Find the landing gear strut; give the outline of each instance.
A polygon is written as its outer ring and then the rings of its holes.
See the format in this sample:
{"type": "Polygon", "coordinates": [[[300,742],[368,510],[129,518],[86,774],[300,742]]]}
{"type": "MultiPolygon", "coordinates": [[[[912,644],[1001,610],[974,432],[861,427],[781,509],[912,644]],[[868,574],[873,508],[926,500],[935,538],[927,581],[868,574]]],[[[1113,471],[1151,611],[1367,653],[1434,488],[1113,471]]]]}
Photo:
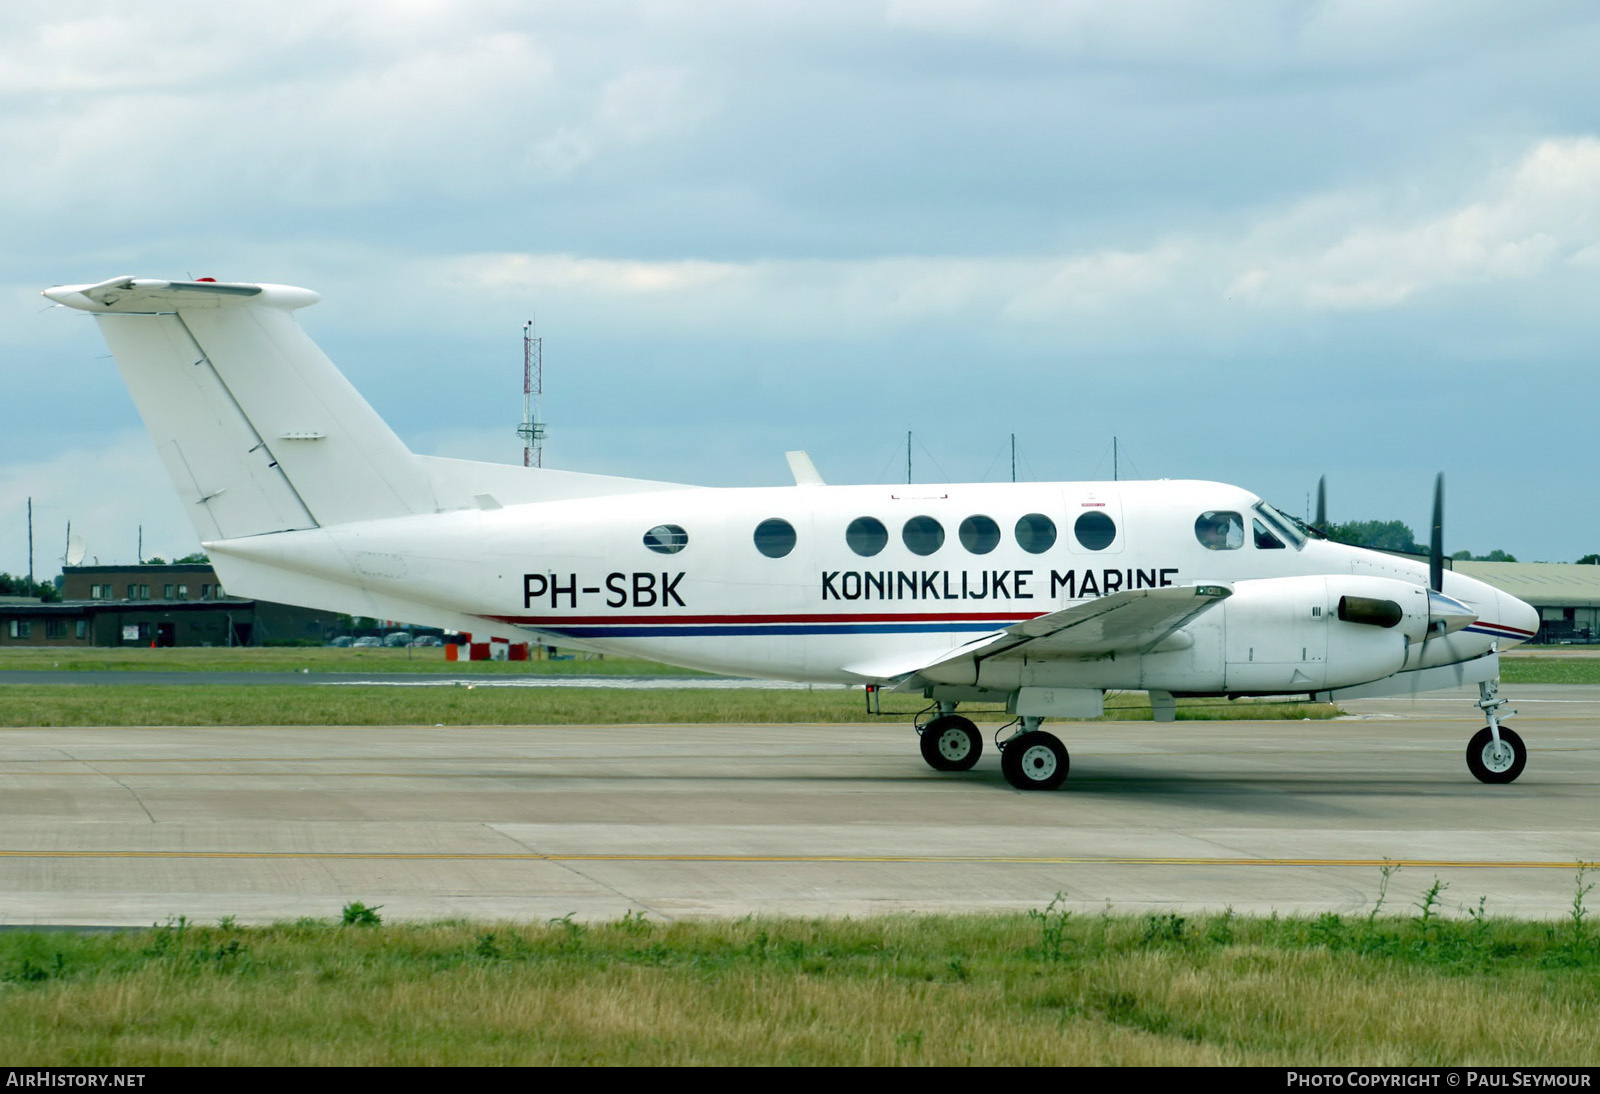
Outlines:
{"type": "MultiPolygon", "coordinates": [[[[1508,700],[1498,698],[1497,680],[1479,682],[1480,698],[1477,705],[1484,711],[1488,724],[1471,738],[1467,747],[1466,759],[1468,768],[1475,777],[1485,783],[1511,783],[1523,772],[1527,758],[1527,750],[1520,736],[1499,722],[1500,709],[1508,700]]],[[[1517,712],[1508,710],[1509,715],[1517,712]]]]}

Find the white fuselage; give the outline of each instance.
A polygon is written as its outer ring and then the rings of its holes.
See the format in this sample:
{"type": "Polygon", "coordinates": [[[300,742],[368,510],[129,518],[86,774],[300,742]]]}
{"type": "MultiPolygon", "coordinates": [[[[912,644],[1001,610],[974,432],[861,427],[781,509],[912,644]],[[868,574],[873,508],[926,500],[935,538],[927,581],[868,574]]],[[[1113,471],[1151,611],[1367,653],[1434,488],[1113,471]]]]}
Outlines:
{"type": "Polygon", "coordinates": [[[1010,625],[1119,591],[1214,582],[1232,585],[1233,595],[1203,612],[1155,648],[1133,655],[996,663],[992,679],[951,679],[949,683],[1000,689],[1034,685],[1162,689],[1182,693],[1304,692],[1380,679],[1402,670],[1466,662],[1533,637],[1535,610],[1481,582],[1446,571],[1442,591],[1472,609],[1476,622],[1422,642],[1423,629],[1362,627],[1332,618],[1341,595],[1371,595],[1426,608],[1427,565],[1300,535],[1256,509],[1259,498],[1242,489],[1208,481],[698,488],[448,511],[211,542],[206,545],[229,590],[507,637],[520,636],[724,673],[814,681],[887,681],[1010,625]],[[1233,514],[1242,526],[1230,542],[1203,543],[1197,524],[1205,514],[1233,514]]]}

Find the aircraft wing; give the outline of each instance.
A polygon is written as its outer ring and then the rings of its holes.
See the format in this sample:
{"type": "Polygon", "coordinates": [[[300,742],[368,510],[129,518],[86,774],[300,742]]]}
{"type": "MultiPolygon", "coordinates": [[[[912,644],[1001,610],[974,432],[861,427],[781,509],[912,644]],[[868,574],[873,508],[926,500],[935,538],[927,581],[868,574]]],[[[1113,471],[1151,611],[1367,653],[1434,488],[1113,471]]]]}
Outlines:
{"type": "Polygon", "coordinates": [[[915,661],[855,666],[853,672],[882,679],[910,679],[923,669],[967,661],[976,669],[978,662],[991,659],[1028,658],[1088,659],[1116,652],[1146,652],[1199,613],[1232,594],[1231,586],[1221,582],[1119,592],[1031,619],[977,639],[961,647],[915,661]]]}

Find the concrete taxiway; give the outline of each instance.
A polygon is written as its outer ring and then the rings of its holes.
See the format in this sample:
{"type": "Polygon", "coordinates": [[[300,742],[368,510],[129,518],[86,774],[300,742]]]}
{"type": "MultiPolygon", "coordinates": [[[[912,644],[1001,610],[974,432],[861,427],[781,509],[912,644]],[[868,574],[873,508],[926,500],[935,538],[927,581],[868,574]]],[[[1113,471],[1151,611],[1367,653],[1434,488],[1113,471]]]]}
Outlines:
{"type": "Polygon", "coordinates": [[[333,917],[351,899],[382,906],[386,919],[616,919],[631,909],[654,916],[825,915],[1041,908],[1060,891],[1074,908],[1134,911],[1363,912],[1372,908],[1385,859],[1402,865],[1388,886],[1388,909],[1403,911],[1437,876],[1447,912],[1486,900],[1488,912],[1554,918],[1570,911],[1579,864],[1600,859],[1600,687],[1507,687],[1521,715],[1510,720],[1532,749],[1526,773],[1510,787],[1477,784],[1462,762],[1466,738],[1481,724],[1467,694],[1346,703],[1360,717],[1332,722],[1114,723],[1054,726],[1072,752],[1072,777],[1058,793],[1019,793],[1004,783],[992,745],[974,772],[944,776],[925,767],[906,723],[887,719],[869,726],[751,726],[0,729],[0,925],[145,925],[183,914],[196,921],[333,917]]]}

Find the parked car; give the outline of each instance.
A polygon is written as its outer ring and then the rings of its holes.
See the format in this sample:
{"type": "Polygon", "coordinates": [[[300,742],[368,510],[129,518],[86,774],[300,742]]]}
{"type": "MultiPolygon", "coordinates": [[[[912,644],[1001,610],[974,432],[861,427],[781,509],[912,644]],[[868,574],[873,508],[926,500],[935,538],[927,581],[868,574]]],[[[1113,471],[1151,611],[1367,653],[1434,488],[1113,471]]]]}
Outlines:
{"type": "Polygon", "coordinates": [[[355,638],[347,636],[339,636],[333,639],[329,644],[331,647],[340,648],[347,648],[353,645],[355,638]]]}
{"type": "Polygon", "coordinates": [[[374,636],[366,636],[355,639],[352,644],[353,648],[382,648],[382,640],[374,636]]]}
{"type": "Polygon", "coordinates": [[[390,633],[383,638],[382,643],[385,647],[395,648],[406,647],[410,642],[412,636],[407,632],[398,631],[390,633]]]}
{"type": "Polygon", "coordinates": [[[439,647],[443,645],[443,641],[440,637],[431,635],[425,635],[417,637],[410,642],[410,646],[419,648],[428,647],[439,647]]]}

